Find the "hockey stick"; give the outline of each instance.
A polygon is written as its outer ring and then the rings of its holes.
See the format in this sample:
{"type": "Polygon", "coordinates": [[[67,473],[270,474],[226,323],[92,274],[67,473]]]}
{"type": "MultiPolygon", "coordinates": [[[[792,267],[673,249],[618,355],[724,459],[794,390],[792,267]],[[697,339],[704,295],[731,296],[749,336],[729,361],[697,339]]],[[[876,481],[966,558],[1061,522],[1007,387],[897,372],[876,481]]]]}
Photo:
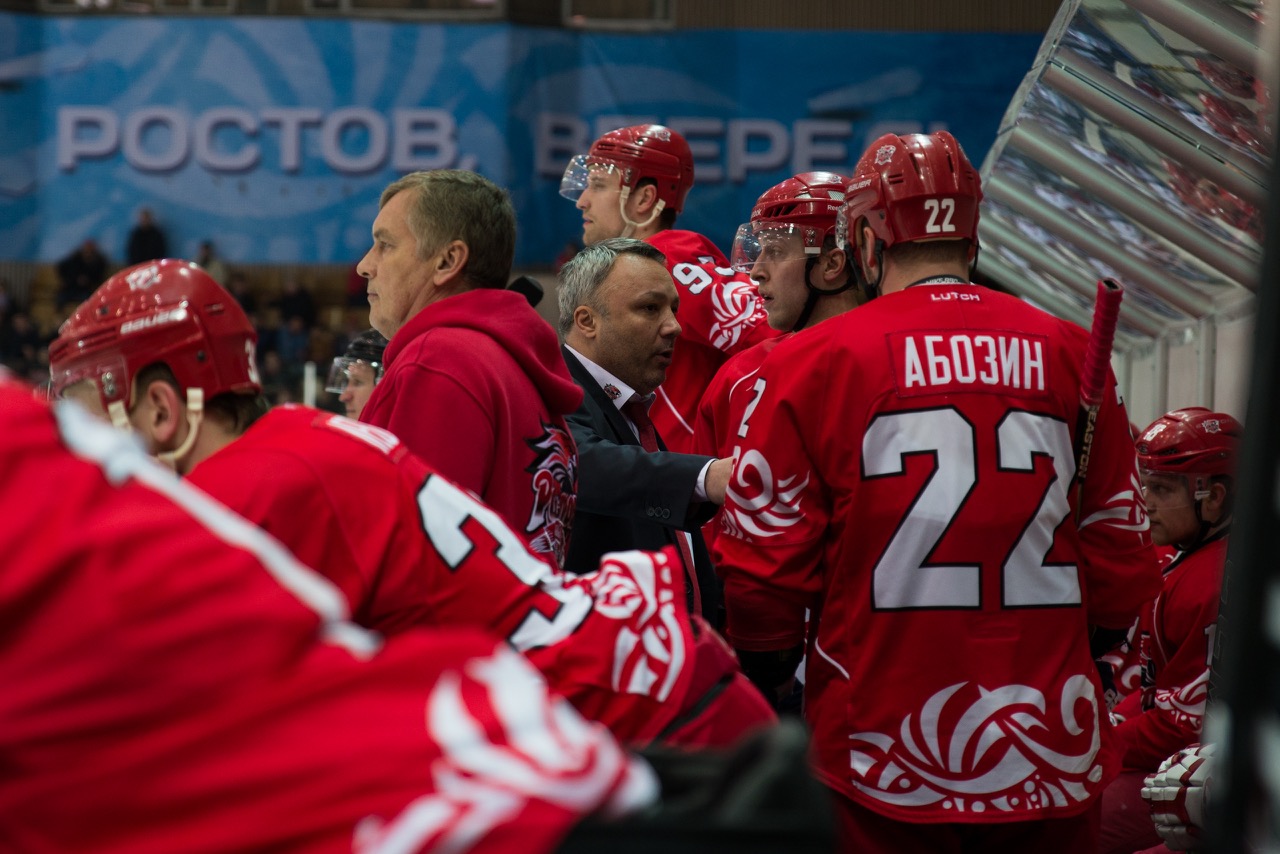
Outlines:
{"type": "Polygon", "coordinates": [[[1088,471],[1097,418],[1101,403],[1123,294],[1123,287],[1114,279],[1103,279],[1098,282],[1091,332],[1087,344],[1081,377],[1080,404],[1083,419],[1078,423],[1077,492],[1076,521],[1079,522],[1083,503],[1083,486],[1088,471]]]}

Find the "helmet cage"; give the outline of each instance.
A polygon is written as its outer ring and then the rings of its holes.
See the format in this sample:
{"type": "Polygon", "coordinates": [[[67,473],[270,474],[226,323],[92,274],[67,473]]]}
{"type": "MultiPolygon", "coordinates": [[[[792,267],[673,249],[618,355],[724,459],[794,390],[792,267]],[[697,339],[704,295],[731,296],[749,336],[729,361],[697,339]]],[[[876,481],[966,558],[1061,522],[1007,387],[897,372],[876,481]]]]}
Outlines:
{"type": "Polygon", "coordinates": [[[749,274],[758,262],[782,263],[807,260],[821,254],[825,233],[816,227],[782,222],[754,221],[740,225],[736,233],[730,256],[730,267],[736,271],[749,274]]]}
{"type": "Polygon", "coordinates": [[[589,186],[592,172],[603,172],[608,174],[619,173],[622,177],[620,186],[625,186],[627,179],[627,171],[615,163],[585,154],[579,154],[571,158],[563,174],[559,190],[560,196],[576,202],[589,186]]]}
{"type": "Polygon", "coordinates": [[[325,391],[334,394],[342,394],[350,382],[349,368],[357,364],[361,364],[370,368],[374,373],[373,385],[377,385],[384,376],[385,366],[379,361],[371,361],[366,359],[344,355],[334,358],[326,381],[325,391]]]}
{"type": "Polygon", "coordinates": [[[645,178],[655,181],[657,198],[664,208],[680,213],[693,182],[694,174],[692,154],[687,142],[679,133],[661,125],[637,125],[612,130],[595,140],[586,155],[578,155],[571,160],[561,184],[561,195],[576,200],[586,188],[589,167],[617,169],[624,192],[636,189],[645,178]]]}

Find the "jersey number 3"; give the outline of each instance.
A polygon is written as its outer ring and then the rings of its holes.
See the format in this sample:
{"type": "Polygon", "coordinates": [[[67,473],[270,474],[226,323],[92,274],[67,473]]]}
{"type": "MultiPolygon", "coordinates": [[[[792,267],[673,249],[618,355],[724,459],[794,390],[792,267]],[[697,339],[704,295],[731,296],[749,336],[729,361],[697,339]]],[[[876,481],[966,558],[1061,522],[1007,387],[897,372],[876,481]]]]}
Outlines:
{"type": "MultiPolygon", "coordinates": [[[[936,469],[919,490],[873,571],[873,602],[876,609],[980,609],[982,584],[980,563],[942,565],[925,562],[954,522],[977,483],[978,464],[974,426],[955,409],[949,408],[879,415],[869,426],[863,440],[863,475],[866,480],[904,475],[906,455],[929,454],[936,458],[936,469]]],[[[1035,457],[1051,457],[1055,474],[1036,507],[1008,507],[1010,516],[1021,514],[1022,533],[1000,566],[1003,608],[1071,606],[1082,603],[1077,566],[1044,563],[1057,530],[1069,514],[1068,488],[1075,474],[1075,461],[1068,427],[1060,420],[1033,413],[1010,410],[995,428],[999,475],[1035,473],[1035,457]]]]}

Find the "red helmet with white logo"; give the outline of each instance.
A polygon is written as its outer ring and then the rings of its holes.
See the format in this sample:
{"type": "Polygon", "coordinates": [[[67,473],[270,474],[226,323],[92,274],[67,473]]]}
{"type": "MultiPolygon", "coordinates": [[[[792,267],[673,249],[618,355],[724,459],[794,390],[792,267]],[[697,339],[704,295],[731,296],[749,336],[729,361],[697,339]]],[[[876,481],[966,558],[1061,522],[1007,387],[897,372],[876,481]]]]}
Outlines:
{"type": "Polygon", "coordinates": [[[1236,419],[1225,413],[1215,412],[1203,407],[1189,407],[1170,412],[1158,418],[1141,433],[1136,443],[1139,465],[1144,472],[1217,476],[1234,474],[1238,448],[1243,436],[1243,427],[1236,419]]]}
{"type": "Polygon", "coordinates": [[[805,172],[787,179],[765,191],[758,199],[752,211],[751,221],[739,227],[730,256],[732,268],[748,273],[759,255],[760,241],[763,235],[785,232],[798,237],[798,243],[806,255],[816,255],[821,252],[825,238],[834,233],[838,214],[844,199],[844,188],[848,180],[838,174],[827,172],[805,172]]]}
{"type": "Polygon", "coordinates": [[[141,369],[159,362],[166,363],[184,389],[201,388],[206,400],[226,392],[260,393],[261,386],[254,359],[257,335],[239,303],[200,267],[186,261],[170,259],[143,263],[117,273],[100,286],[62,326],[50,349],[53,391],[59,395],[69,386],[86,379],[94,381],[106,411],[117,401],[128,407],[132,383],[141,369]]]}
{"type": "Polygon", "coordinates": [[[856,245],[854,230],[864,218],[878,239],[887,247],[903,242],[942,239],[966,239],[971,241],[971,259],[976,252],[979,208],[983,196],[978,174],[953,136],[944,130],[929,134],[885,135],[876,140],[862,156],[846,189],[846,200],[840,215],[837,238],[844,245],[856,245]]]}
{"type": "Polygon", "coordinates": [[[656,183],[657,195],[667,209],[680,213],[694,179],[693,157],[688,143],[680,133],[661,125],[645,124],[616,129],[604,134],[593,143],[587,155],[579,155],[572,160],[562,181],[561,194],[575,200],[586,186],[585,173],[591,166],[610,166],[620,171],[622,187],[634,190],[642,179],[653,179],[656,183]]]}

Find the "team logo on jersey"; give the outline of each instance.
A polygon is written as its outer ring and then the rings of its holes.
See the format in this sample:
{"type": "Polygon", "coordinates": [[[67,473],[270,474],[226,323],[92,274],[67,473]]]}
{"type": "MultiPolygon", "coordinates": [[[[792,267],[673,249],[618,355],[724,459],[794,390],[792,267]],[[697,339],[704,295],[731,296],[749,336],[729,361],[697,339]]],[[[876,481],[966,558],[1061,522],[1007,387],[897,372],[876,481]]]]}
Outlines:
{"type": "Polygon", "coordinates": [[[1201,730],[1207,702],[1210,672],[1207,667],[1194,681],[1174,689],[1155,691],[1152,706],[1172,717],[1178,726],[1198,732],[1201,730]]]}
{"type": "Polygon", "coordinates": [[[1121,530],[1136,532],[1145,537],[1150,526],[1145,504],[1141,497],[1142,493],[1139,479],[1136,470],[1131,473],[1129,488],[1118,491],[1106,500],[1103,507],[1087,516],[1078,527],[1082,529],[1092,524],[1101,522],[1121,530]]]}
{"type": "Polygon", "coordinates": [[[713,316],[709,338],[712,345],[721,350],[729,350],[739,341],[743,334],[763,321],[766,314],[756,286],[748,281],[733,279],[724,282],[722,287],[711,289],[713,316]]]}
{"type": "Polygon", "coordinates": [[[941,806],[954,813],[1024,813],[1027,821],[1047,809],[1084,801],[1097,792],[1104,768],[1096,760],[1100,748],[1099,701],[1091,680],[1083,674],[1068,678],[1057,701],[1051,702],[1035,687],[1015,684],[989,690],[969,681],[953,684],[936,693],[889,732],[861,732],[850,735],[851,784],[860,791],[884,803],[906,808],[941,806]]]}
{"type": "Polygon", "coordinates": [[[613,652],[612,688],[619,692],[647,696],[658,702],[665,702],[678,682],[687,658],[686,636],[678,618],[676,604],[678,574],[673,574],[673,565],[666,553],[623,552],[610,555],[603,561],[599,571],[583,577],[590,585],[597,613],[625,624],[619,628],[613,652]]]}
{"type": "Polygon", "coordinates": [[[424,708],[425,737],[438,754],[423,770],[427,790],[389,820],[373,814],[361,820],[354,830],[352,849],[358,854],[392,851],[469,851],[489,848],[490,832],[511,824],[532,804],[550,804],[567,811],[584,812],[608,800],[611,806],[627,811],[643,806],[653,784],[638,763],[633,763],[615,742],[580,718],[564,699],[550,696],[524,660],[515,652],[500,650],[489,656],[472,658],[461,667],[444,671],[433,685],[424,708]]]}
{"type": "Polygon", "coordinates": [[[775,478],[769,463],[758,450],[752,449],[745,452],[736,465],[728,487],[722,526],[725,533],[747,541],[757,538],[765,539],[779,535],[802,519],[803,515],[800,505],[800,497],[810,478],[809,473],[783,478],[775,478]]]}
{"type": "Polygon", "coordinates": [[[543,434],[525,441],[536,454],[533,463],[525,470],[531,474],[533,501],[530,517],[525,530],[530,539],[530,547],[533,551],[553,556],[557,566],[563,567],[567,555],[568,533],[571,528],[576,508],[577,476],[577,456],[575,443],[566,429],[542,422],[543,434]]]}

